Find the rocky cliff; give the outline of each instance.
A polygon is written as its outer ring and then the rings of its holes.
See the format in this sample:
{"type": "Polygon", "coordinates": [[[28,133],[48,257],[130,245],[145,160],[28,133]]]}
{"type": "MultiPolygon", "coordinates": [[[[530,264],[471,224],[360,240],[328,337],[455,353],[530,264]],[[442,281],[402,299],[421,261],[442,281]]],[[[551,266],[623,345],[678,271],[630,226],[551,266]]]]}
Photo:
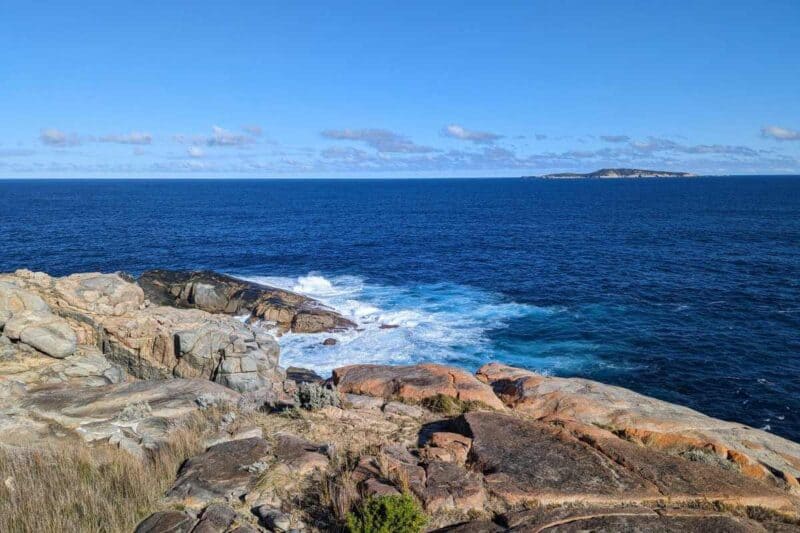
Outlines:
{"type": "MultiPolygon", "coordinates": [[[[800,445],[744,425],[711,418],[695,411],[590,380],[550,377],[492,362],[475,372],[432,364],[409,366],[359,365],[337,368],[329,381],[296,368],[288,374],[279,366],[278,344],[259,324],[269,322],[302,335],[303,313],[321,317],[309,331],[349,326],[336,312],[296,295],[210,273],[147,273],[138,283],[120,274],[77,274],[56,279],[43,273],[20,271],[0,276],[0,472],[0,527],[12,513],[33,512],[26,502],[6,458],[76,442],[93,455],[111,447],[149,463],[191,423],[203,445],[170,475],[166,490],[146,508],[134,509],[137,532],[332,531],[342,527],[345,514],[366,497],[411,494],[427,515],[428,531],[797,531],[800,523],[800,445]],[[246,313],[255,319],[249,325],[231,316],[246,313]]],[[[72,508],[36,510],[62,516],[83,516],[72,508]]]]}

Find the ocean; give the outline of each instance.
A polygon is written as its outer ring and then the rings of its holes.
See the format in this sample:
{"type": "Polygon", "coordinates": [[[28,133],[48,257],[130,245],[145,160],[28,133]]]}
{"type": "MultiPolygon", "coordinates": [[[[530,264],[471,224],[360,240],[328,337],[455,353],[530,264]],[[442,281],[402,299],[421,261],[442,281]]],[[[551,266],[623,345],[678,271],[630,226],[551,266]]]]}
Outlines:
{"type": "Polygon", "coordinates": [[[800,441],[800,177],[750,177],[649,180],[571,181],[511,179],[346,180],[0,180],[0,272],[24,268],[60,275],[84,271],[125,271],[136,275],[149,268],[211,269],[301,292],[322,300],[358,322],[360,330],[334,335],[340,342],[334,347],[320,345],[326,335],[282,336],[282,364],[309,367],[325,373],[338,366],[354,363],[407,363],[430,361],[457,365],[473,370],[487,361],[501,361],[554,375],[588,377],[695,408],[712,416],[741,422],[800,441]]]}

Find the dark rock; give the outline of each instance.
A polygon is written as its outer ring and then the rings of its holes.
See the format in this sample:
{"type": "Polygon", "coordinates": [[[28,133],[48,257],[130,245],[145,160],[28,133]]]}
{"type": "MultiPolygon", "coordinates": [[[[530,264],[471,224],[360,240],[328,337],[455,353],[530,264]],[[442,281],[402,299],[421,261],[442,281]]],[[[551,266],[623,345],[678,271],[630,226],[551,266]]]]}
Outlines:
{"type": "Polygon", "coordinates": [[[325,380],[315,372],[313,370],[297,367],[289,367],[286,371],[287,379],[293,380],[297,383],[323,383],[325,380]]]}
{"type": "Polygon", "coordinates": [[[152,302],[164,305],[198,308],[213,313],[223,313],[237,315],[249,313],[253,319],[275,322],[282,330],[303,333],[312,333],[342,330],[352,328],[355,324],[315,300],[292,292],[234,278],[229,276],[208,271],[189,272],[160,270],[152,270],[144,273],[138,281],[146,296],[152,302]]]}
{"type": "Polygon", "coordinates": [[[327,338],[323,341],[323,345],[328,346],[333,346],[337,344],[337,340],[333,338],[327,338]]]}
{"type": "Polygon", "coordinates": [[[266,505],[262,505],[253,509],[253,513],[257,516],[261,525],[267,528],[271,531],[280,532],[287,532],[291,527],[291,515],[282,512],[278,509],[273,508],[266,505]]]}
{"type": "Polygon", "coordinates": [[[297,436],[285,433],[280,433],[276,435],[276,445],[273,452],[277,459],[286,466],[293,472],[303,475],[315,469],[323,469],[327,467],[328,463],[328,458],[324,453],[325,447],[319,444],[312,443],[297,436]]]}
{"type": "Polygon", "coordinates": [[[486,502],[486,495],[479,474],[469,471],[457,464],[439,461],[435,461],[425,466],[426,480],[424,489],[417,489],[418,495],[429,512],[436,512],[442,510],[457,510],[462,511],[482,510],[486,502]]]}
{"type": "Polygon", "coordinates": [[[261,533],[261,530],[249,524],[244,524],[230,530],[225,533],[261,533]]]}
{"type": "Polygon", "coordinates": [[[762,525],[752,520],[712,511],[684,509],[659,509],[657,512],[646,508],[637,508],[603,509],[575,507],[546,510],[524,511],[499,519],[508,527],[507,531],[522,532],[544,531],[564,533],[589,531],[601,533],[613,533],[622,531],[668,533],[705,533],[709,532],[744,533],[763,532],[768,531],[762,525]]]}
{"type": "Polygon", "coordinates": [[[191,532],[197,522],[196,518],[185,512],[179,511],[161,511],[153,514],[142,521],[135,529],[135,533],[187,533],[191,532]]]}
{"type": "Polygon", "coordinates": [[[439,529],[434,530],[430,533],[498,533],[508,531],[508,529],[498,525],[489,520],[472,520],[474,521],[464,522],[447,526],[439,529]]]}
{"type": "Polygon", "coordinates": [[[796,502],[786,493],[731,471],[654,451],[621,439],[607,431],[596,427],[562,421],[553,424],[494,412],[466,413],[462,419],[473,442],[469,457],[472,467],[483,472],[487,489],[508,504],[535,502],[545,505],[580,501],[587,504],[612,504],[616,502],[641,502],[663,499],[678,501],[721,501],[738,505],[758,505],[775,509],[792,508],[796,502]]]}
{"type": "Polygon", "coordinates": [[[237,514],[235,510],[228,505],[215,503],[205,508],[201,516],[200,522],[193,533],[198,533],[198,529],[202,526],[212,527],[221,530],[225,530],[235,521],[237,514]]]}
{"type": "Polygon", "coordinates": [[[262,461],[271,451],[271,446],[262,438],[255,437],[225,442],[208,448],[204,453],[187,460],[180,469],[175,483],[167,493],[168,497],[183,500],[204,502],[218,498],[233,500],[241,497],[249,491],[263,472],[262,461]]]}
{"type": "Polygon", "coordinates": [[[399,325],[391,324],[381,324],[379,327],[379,329],[396,329],[400,327],[399,325]]]}

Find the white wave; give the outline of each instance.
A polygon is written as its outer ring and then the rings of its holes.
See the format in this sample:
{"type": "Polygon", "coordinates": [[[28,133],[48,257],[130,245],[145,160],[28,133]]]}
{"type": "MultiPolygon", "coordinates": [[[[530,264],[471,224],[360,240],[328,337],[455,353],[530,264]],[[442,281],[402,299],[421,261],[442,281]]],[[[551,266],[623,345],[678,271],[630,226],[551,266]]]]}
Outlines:
{"type": "Polygon", "coordinates": [[[327,278],[317,272],[295,278],[255,276],[243,277],[248,280],[294,291],[316,299],[338,311],[358,324],[358,329],[337,333],[313,334],[286,334],[280,337],[282,366],[300,366],[328,375],[333,368],[355,363],[402,364],[422,362],[444,362],[472,367],[499,356],[488,335],[490,331],[507,327],[512,320],[535,314],[549,314],[554,310],[505,301],[498,295],[468,286],[446,283],[399,286],[389,286],[366,283],[364,279],[356,276],[339,276],[327,278]],[[335,346],[325,346],[321,343],[330,336],[338,341],[335,346]]]}

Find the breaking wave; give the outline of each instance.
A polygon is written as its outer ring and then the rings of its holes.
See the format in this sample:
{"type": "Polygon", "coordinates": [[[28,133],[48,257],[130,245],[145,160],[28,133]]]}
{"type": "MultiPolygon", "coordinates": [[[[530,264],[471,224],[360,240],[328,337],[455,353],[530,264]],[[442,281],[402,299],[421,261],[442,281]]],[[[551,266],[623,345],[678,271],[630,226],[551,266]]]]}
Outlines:
{"type": "Polygon", "coordinates": [[[492,338],[492,333],[507,328],[512,321],[533,316],[546,316],[558,310],[505,301],[500,295],[471,287],[450,283],[438,283],[403,286],[391,286],[372,284],[357,276],[337,276],[329,278],[315,273],[298,277],[247,276],[242,279],[290,290],[314,298],[335,309],[358,324],[358,329],[336,333],[308,334],[286,334],[280,337],[282,366],[299,366],[313,369],[327,376],[333,368],[349,364],[365,363],[386,364],[409,364],[421,362],[447,363],[473,368],[491,359],[508,360],[513,354],[503,357],[492,338]],[[329,337],[337,340],[336,346],[326,346],[321,343],[329,337]]]}

